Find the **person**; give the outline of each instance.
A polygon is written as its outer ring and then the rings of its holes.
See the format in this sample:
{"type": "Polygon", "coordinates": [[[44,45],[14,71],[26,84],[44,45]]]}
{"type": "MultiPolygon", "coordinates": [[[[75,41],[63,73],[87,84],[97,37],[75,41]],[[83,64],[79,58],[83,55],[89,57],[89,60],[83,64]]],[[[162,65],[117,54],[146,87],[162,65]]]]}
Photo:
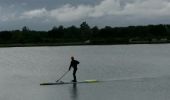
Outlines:
{"type": "Polygon", "coordinates": [[[72,67],[73,69],[73,78],[72,82],[77,82],[76,75],[77,70],[77,66],[79,63],[79,61],[75,60],[74,57],[71,57],[71,62],[69,67],[69,71],[70,71],[72,67]]]}

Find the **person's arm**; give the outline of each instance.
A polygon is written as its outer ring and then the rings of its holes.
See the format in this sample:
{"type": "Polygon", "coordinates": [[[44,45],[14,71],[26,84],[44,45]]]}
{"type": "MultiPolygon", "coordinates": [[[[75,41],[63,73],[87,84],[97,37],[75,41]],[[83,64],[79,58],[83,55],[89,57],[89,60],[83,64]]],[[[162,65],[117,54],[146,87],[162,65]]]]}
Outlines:
{"type": "Polygon", "coordinates": [[[77,61],[77,65],[78,64],[81,62],[77,61]]]}
{"type": "Polygon", "coordinates": [[[72,62],[71,61],[69,68],[69,72],[71,70],[72,62]]]}

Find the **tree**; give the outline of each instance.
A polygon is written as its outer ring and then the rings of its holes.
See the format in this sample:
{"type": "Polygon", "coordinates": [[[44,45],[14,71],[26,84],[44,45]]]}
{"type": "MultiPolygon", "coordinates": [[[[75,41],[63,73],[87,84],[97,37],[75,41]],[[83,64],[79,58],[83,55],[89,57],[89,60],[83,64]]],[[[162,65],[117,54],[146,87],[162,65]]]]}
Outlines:
{"type": "Polygon", "coordinates": [[[26,26],[25,25],[22,29],[23,32],[29,32],[30,31],[28,27],[26,26]]]}
{"type": "Polygon", "coordinates": [[[63,26],[61,24],[58,28],[57,32],[57,36],[60,38],[62,38],[64,35],[65,31],[63,26]]]}
{"type": "Polygon", "coordinates": [[[64,27],[63,26],[59,26],[58,29],[55,25],[49,32],[48,30],[49,37],[54,39],[57,38],[61,38],[61,36],[63,36],[64,31],[64,27]]]}
{"type": "Polygon", "coordinates": [[[80,24],[80,28],[81,34],[83,39],[89,39],[91,36],[92,32],[89,25],[85,22],[82,22],[81,26],[80,24]]]}
{"type": "Polygon", "coordinates": [[[0,42],[3,43],[10,42],[12,37],[12,33],[9,31],[4,31],[0,32],[0,42]]]}
{"type": "Polygon", "coordinates": [[[100,30],[99,29],[97,26],[95,26],[91,29],[92,33],[92,36],[93,38],[98,36],[96,35],[98,35],[100,30]]]}
{"type": "Polygon", "coordinates": [[[69,38],[75,39],[80,38],[80,32],[79,28],[78,28],[75,26],[71,26],[70,28],[69,26],[66,30],[66,32],[65,36],[69,38]]]}

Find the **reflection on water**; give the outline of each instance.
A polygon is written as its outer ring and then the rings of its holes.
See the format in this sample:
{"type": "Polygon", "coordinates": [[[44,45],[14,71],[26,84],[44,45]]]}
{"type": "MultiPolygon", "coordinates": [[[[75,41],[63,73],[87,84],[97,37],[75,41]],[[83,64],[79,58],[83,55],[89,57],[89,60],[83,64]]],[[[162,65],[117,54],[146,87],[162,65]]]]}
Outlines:
{"type": "Polygon", "coordinates": [[[71,95],[71,99],[74,100],[78,100],[78,94],[77,83],[74,83],[71,88],[70,90],[72,91],[70,91],[71,95]]]}

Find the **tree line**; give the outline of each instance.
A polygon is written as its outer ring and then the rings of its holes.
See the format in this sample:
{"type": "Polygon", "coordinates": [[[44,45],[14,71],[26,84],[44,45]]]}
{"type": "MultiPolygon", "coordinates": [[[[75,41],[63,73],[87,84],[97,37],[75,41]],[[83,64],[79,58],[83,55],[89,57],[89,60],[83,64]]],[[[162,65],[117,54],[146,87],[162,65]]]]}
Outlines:
{"type": "Polygon", "coordinates": [[[106,26],[103,28],[98,28],[97,26],[91,27],[85,22],[82,22],[79,27],[73,26],[72,26],[65,28],[65,27],[61,25],[57,27],[55,25],[51,30],[47,31],[38,31],[32,30],[25,26],[21,30],[3,31],[0,32],[0,44],[25,44],[34,43],[32,44],[41,43],[86,43],[86,42],[90,44],[111,44],[128,43],[131,41],[148,41],[152,42],[154,40],[158,41],[162,39],[164,39],[169,42],[170,38],[170,25],[162,25],[164,24],[156,25],[136,26],[120,27],[116,27],[106,26]]]}

